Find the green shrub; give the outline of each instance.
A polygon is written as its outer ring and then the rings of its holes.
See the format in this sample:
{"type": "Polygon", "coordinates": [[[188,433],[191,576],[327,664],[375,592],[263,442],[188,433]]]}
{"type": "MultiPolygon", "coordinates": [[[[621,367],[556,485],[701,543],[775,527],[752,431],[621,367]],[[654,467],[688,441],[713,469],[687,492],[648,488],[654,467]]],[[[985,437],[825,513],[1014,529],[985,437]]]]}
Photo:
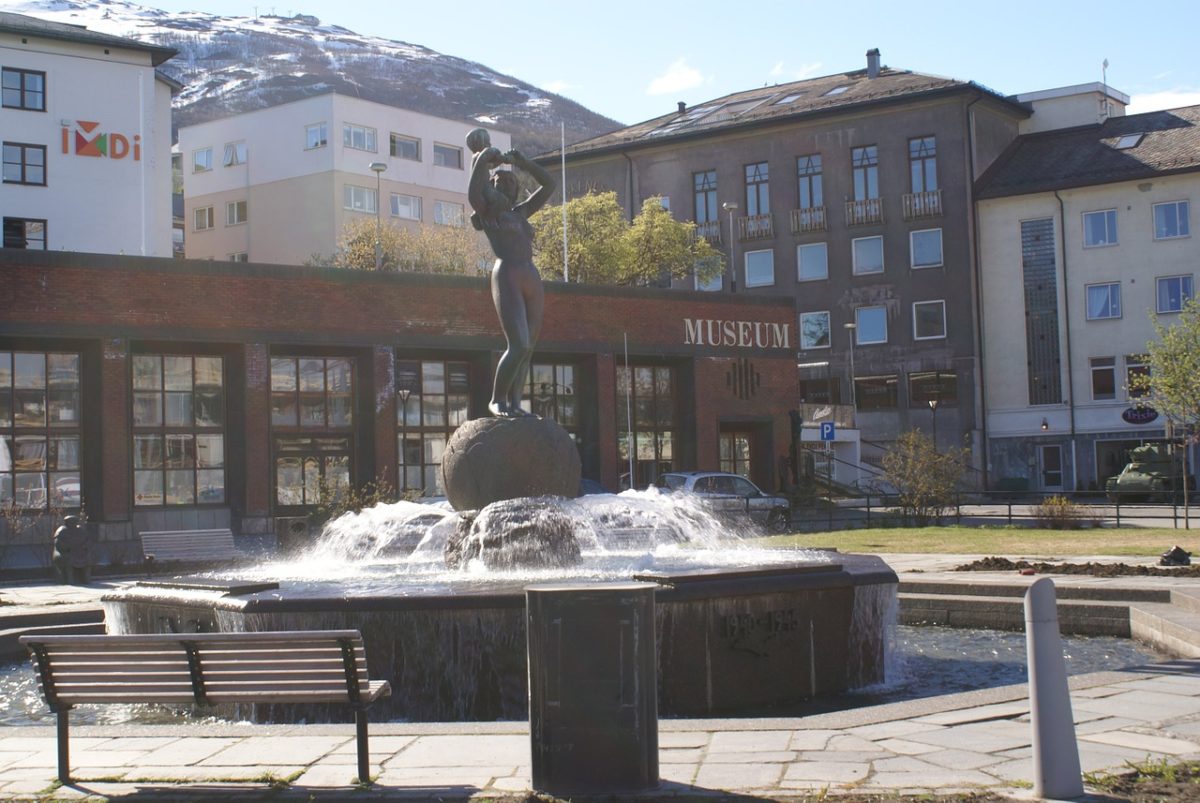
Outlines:
{"type": "Polygon", "coordinates": [[[1034,508],[1034,518],[1039,527],[1050,529],[1079,529],[1096,525],[1097,521],[1095,514],[1090,508],[1079,504],[1063,496],[1056,495],[1047,498],[1034,508]]]}

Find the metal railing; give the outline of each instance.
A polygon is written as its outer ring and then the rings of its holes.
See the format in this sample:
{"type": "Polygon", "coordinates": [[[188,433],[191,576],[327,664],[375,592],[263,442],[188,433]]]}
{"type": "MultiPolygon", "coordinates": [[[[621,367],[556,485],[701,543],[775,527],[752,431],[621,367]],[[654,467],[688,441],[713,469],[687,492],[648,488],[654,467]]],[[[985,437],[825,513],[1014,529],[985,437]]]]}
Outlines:
{"type": "Polygon", "coordinates": [[[847,226],[854,226],[883,223],[883,210],[882,199],[872,198],[873,199],[845,201],[846,222],[847,226]]]}
{"type": "Polygon", "coordinates": [[[904,194],[902,198],[903,215],[905,220],[911,220],[925,218],[937,217],[943,215],[942,194],[942,189],[904,194]]]}
{"type": "Polygon", "coordinates": [[[719,220],[714,220],[701,223],[697,221],[695,230],[696,236],[706,238],[710,243],[719,245],[722,241],[722,234],[719,220]]]}
{"type": "Polygon", "coordinates": [[[738,218],[739,232],[740,239],[760,239],[774,237],[772,214],[759,215],[745,216],[738,218]]]}
{"type": "Polygon", "coordinates": [[[823,231],[827,229],[826,207],[822,206],[796,209],[791,210],[791,229],[793,234],[799,234],[814,231],[823,231]]]}

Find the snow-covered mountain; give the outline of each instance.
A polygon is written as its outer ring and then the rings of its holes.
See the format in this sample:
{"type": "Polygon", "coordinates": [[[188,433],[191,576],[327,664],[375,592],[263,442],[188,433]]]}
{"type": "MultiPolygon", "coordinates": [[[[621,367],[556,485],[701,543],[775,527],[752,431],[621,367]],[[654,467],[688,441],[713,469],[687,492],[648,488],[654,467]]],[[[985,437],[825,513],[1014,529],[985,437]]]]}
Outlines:
{"type": "Polygon", "coordinates": [[[186,87],[174,101],[174,127],[184,126],[330,91],[342,93],[442,117],[477,122],[511,132],[515,146],[534,154],[559,146],[559,121],[565,121],[568,143],[616,129],[621,125],[572,101],[465,59],[444,55],[421,46],[357,33],[301,13],[294,16],[224,17],[202,12],[171,13],[121,0],[20,0],[3,4],[6,10],[177,49],[180,53],[160,68],[186,87]]]}

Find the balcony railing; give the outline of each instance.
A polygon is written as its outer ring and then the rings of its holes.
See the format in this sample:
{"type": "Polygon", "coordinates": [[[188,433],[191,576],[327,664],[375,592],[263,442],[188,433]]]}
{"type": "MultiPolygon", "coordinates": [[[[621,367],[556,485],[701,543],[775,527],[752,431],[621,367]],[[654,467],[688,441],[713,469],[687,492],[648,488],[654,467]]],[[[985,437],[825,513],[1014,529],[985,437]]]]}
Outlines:
{"type": "Polygon", "coordinates": [[[935,217],[943,215],[942,196],[942,190],[936,190],[904,194],[902,199],[904,219],[909,220],[935,217]]]}
{"type": "Polygon", "coordinates": [[[774,236],[772,215],[768,214],[743,216],[738,219],[739,227],[739,238],[744,240],[769,238],[774,236]]]}
{"type": "Polygon", "coordinates": [[[827,229],[826,208],[822,206],[797,209],[791,210],[791,227],[792,233],[797,234],[814,231],[823,231],[827,229]]]}
{"type": "Polygon", "coordinates": [[[695,230],[697,237],[703,237],[712,244],[717,245],[721,244],[722,240],[720,221],[715,220],[706,222],[697,222],[695,230]]]}
{"type": "Polygon", "coordinates": [[[845,202],[846,222],[848,226],[854,226],[883,223],[883,209],[882,200],[877,198],[845,202]]]}

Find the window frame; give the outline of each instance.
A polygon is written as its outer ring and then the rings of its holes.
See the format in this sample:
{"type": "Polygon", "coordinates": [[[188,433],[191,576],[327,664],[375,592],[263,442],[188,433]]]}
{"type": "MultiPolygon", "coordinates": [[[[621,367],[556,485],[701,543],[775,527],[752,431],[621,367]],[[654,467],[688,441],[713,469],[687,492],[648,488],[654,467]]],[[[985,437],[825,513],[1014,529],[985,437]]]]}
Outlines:
{"type": "Polygon", "coordinates": [[[14,67],[1,67],[0,72],[0,108],[28,111],[35,111],[44,113],[47,111],[46,96],[48,94],[47,87],[46,72],[14,67]],[[4,74],[17,74],[20,79],[20,87],[15,89],[19,93],[20,101],[15,105],[4,102],[3,96],[15,88],[3,87],[4,74]],[[41,80],[41,90],[31,90],[26,87],[26,80],[27,76],[38,76],[41,80]],[[30,95],[40,95],[41,103],[40,107],[28,104],[26,97],[30,95]]]}
{"type": "Polygon", "coordinates": [[[829,276],[828,241],[821,241],[810,243],[800,243],[796,247],[797,282],[810,282],[828,280],[829,276]],[[803,270],[804,260],[802,256],[806,249],[815,249],[819,247],[823,252],[823,271],[822,275],[805,276],[803,270]]]}
{"type": "Polygon", "coordinates": [[[395,428],[397,441],[398,483],[401,490],[421,490],[427,493],[441,493],[439,469],[445,448],[454,431],[469,419],[472,388],[470,363],[460,359],[423,359],[397,354],[394,361],[395,391],[395,428]],[[452,378],[457,376],[465,383],[456,386],[452,378]],[[432,478],[432,487],[425,481],[432,478]]]}
{"type": "Polygon", "coordinates": [[[344,148],[374,153],[378,153],[377,128],[348,122],[344,122],[342,143],[344,148]],[[363,142],[361,146],[354,144],[354,137],[355,133],[361,133],[363,142]]]}
{"type": "Polygon", "coordinates": [[[248,156],[248,150],[245,140],[236,140],[224,144],[223,158],[222,162],[224,167],[235,167],[247,164],[248,156]]]}
{"type": "Polygon", "coordinates": [[[909,371],[906,377],[906,385],[909,409],[918,409],[927,408],[929,401],[936,400],[939,408],[958,406],[958,379],[956,370],[909,371]],[[926,391],[923,386],[928,379],[933,379],[933,393],[926,391]]]}
{"type": "Polygon", "coordinates": [[[215,229],[215,217],[214,208],[211,204],[206,206],[193,208],[193,232],[209,231],[215,229]],[[198,225],[199,213],[206,213],[207,221],[207,225],[202,227],[198,225]]]}
{"type": "Polygon", "coordinates": [[[7,240],[0,241],[0,245],[6,248],[18,248],[28,250],[48,250],[48,219],[25,218],[14,216],[4,216],[1,221],[6,229],[12,223],[22,223],[22,245],[10,245],[7,240]],[[28,235],[28,224],[40,224],[42,235],[40,240],[35,239],[31,240],[28,235]],[[29,242],[41,242],[41,248],[29,248],[29,242]]]}
{"type": "Polygon", "coordinates": [[[1142,354],[1124,355],[1125,383],[1124,387],[1128,401],[1133,402],[1148,395],[1148,391],[1135,392],[1131,385],[1130,378],[1136,375],[1150,375],[1150,367],[1147,355],[1142,354]]]}
{"type": "Polygon", "coordinates": [[[942,267],[944,266],[944,247],[943,230],[940,226],[935,228],[913,230],[909,232],[910,248],[910,269],[919,270],[942,267]],[[916,243],[917,235],[933,233],[937,232],[938,258],[937,262],[923,263],[917,264],[916,243]]]}
{"type": "Polygon", "coordinates": [[[236,252],[228,254],[227,257],[228,261],[238,263],[249,263],[248,252],[243,251],[241,252],[236,252]]]}
{"type": "Polygon", "coordinates": [[[244,199],[226,202],[226,227],[245,225],[248,221],[248,202],[244,199]]]}
{"type": "Polygon", "coordinates": [[[389,155],[394,158],[410,161],[422,162],[421,145],[421,138],[415,137],[394,132],[389,132],[389,155]],[[415,148],[415,156],[408,156],[404,155],[398,151],[396,146],[398,142],[412,144],[415,148]]]}
{"type": "Polygon", "coordinates": [[[1173,314],[1181,312],[1186,305],[1188,300],[1195,298],[1193,274],[1177,274],[1175,275],[1156,277],[1155,282],[1155,297],[1156,303],[1155,308],[1156,314],[1173,314]],[[1179,307],[1174,309],[1168,308],[1164,309],[1162,305],[1163,296],[1161,288],[1164,282],[1169,282],[1177,279],[1180,283],[1179,294],[1179,307]],[[1186,294],[1184,288],[1186,282],[1186,294]]]}
{"type": "Polygon", "coordinates": [[[880,198],[878,148],[877,144],[853,147],[851,151],[853,201],[860,202],[870,200],[876,200],[880,198]]]}
{"type": "Polygon", "coordinates": [[[213,168],[213,148],[209,145],[208,147],[193,149],[192,156],[193,174],[211,172],[213,168]],[[205,154],[204,164],[201,164],[198,157],[205,154]]]}
{"type": "Polygon", "coordinates": [[[460,170],[464,170],[463,155],[463,148],[435,141],[433,144],[433,165],[436,167],[441,167],[460,170]],[[448,152],[454,152],[458,164],[448,164],[445,160],[445,154],[448,152]]]}
{"type": "Polygon", "coordinates": [[[47,186],[48,173],[47,154],[47,146],[30,143],[3,141],[2,146],[2,158],[3,172],[6,172],[9,165],[17,165],[20,170],[20,178],[14,180],[4,177],[1,183],[14,185],[35,186],[47,186]],[[41,164],[32,166],[41,168],[41,181],[29,180],[28,175],[30,164],[26,155],[30,152],[41,152],[41,164]],[[7,152],[9,148],[18,149],[20,156],[19,161],[11,162],[7,159],[7,152]]]}
{"type": "Polygon", "coordinates": [[[454,201],[435,199],[433,206],[433,217],[435,225],[440,225],[462,227],[466,225],[466,214],[464,205],[454,201]],[[447,220],[444,209],[451,208],[455,211],[454,220],[447,220]]]}
{"type": "MultiPolygon", "coordinates": [[[[390,216],[403,220],[409,220],[418,222],[422,221],[423,215],[423,200],[421,196],[402,193],[389,193],[389,210],[390,216]],[[401,198],[407,198],[415,201],[416,217],[403,215],[398,213],[399,205],[397,202],[401,198]]],[[[410,203],[409,208],[411,209],[413,205],[410,203]]]]}
{"type": "Polygon", "coordinates": [[[936,135],[930,134],[911,138],[908,141],[910,169],[910,190],[913,194],[931,192],[935,192],[940,188],[937,171],[937,150],[936,135]],[[924,148],[925,142],[932,142],[931,147],[927,152],[924,148]],[[920,177],[920,187],[918,187],[918,177],[920,177]]]}
{"type": "Polygon", "coordinates": [[[763,161],[743,164],[745,213],[746,218],[770,214],[769,161],[763,161]]]}
{"type": "Polygon", "coordinates": [[[883,410],[900,410],[899,398],[900,374],[883,374],[877,375],[857,376],[853,378],[854,386],[854,404],[856,411],[865,412],[883,410]],[[888,403],[864,406],[864,400],[869,400],[875,397],[884,398],[888,403]],[[869,389],[873,386],[883,388],[883,393],[872,394],[869,389]]]}
{"type": "Polygon", "coordinates": [[[1096,320],[1117,320],[1123,317],[1121,293],[1121,281],[1101,282],[1085,284],[1085,319],[1089,321],[1096,320]],[[1113,301],[1113,291],[1115,287],[1115,313],[1109,314],[1093,315],[1091,300],[1092,291],[1107,287],[1109,292],[1106,304],[1106,310],[1112,310],[1114,306],[1113,301]]]}
{"type": "Polygon", "coordinates": [[[914,341],[920,341],[942,339],[948,338],[948,324],[946,314],[946,305],[944,299],[930,300],[913,302],[912,307],[912,331],[914,341]],[[940,318],[941,322],[941,334],[931,335],[919,335],[918,318],[918,307],[932,306],[933,305],[939,305],[941,312],[940,318]]]}
{"type": "Polygon", "coordinates": [[[694,221],[699,224],[719,221],[720,215],[720,210],[717,193],[718,188],[717,173],[716,168],[712,169],[692,172],[693,184],[694,221]]]}
{"type": "Polygon", "coordinates": [[[1094,401],[1114,401],[1117,397],[1116,372],[1116,359],[1114,355],[1107,357],[1089,357],[1090,386],[1091,398],[1094,401]],[[1112,390],[1106,395],[1097,395],[1097,377],[1106,373],[1112,390]]]}
{"type": "Polygon", "coordinates": [[[1154,241],[1185,239],[1190,237],[1190,204],[1188,198],[1174,201],[1168,201],[1152,204],[1152,217],[1153,237],[1154,241]],[[1175,234],[1159,235],[1158,209],[1171,206],[1176,208],[1175,224],[1177,229],[1182,229],[1181,233],[1175,234]],[[1178,211],[1181,206],[1184,214],[1179,215],[1178,211]]]}
{"type": "Polygon", "coordinates": [[[82,488],[85,443],[83,435],[85,411],[83,404],[84,358],[80,351],[0,348],[0,380],[7,372],[7,383],[0,386],[0,412],[7,412],[6,418],[0,419],[0,438],[10,444],[8,465],[0,474],[0,504],[16,503],[23,491],[28,495],[37,492],[41,498],[39,504],[16,505],[22,510],[48,511],[59,480],[74,478],[80,490],[80,499],[74,504],[61,504],[66,509],[79,509],[83,503],[82,488]],[[20,381],[18,356],[37,358],[40,381],[36,384],[20,381]],[[62,465],[63,441],[74,441],[74,466],[62,465]],[[27,416],[31,406],[40,407],[40,420],[19,420],[18,411],[24,411],[27,416]],[[22,465],[22,440],[34,447],[24,458],[37,460],[38,466],[22,465]],[[21,476],[38,478],[34,486],[22,488],[21,476]],[[70,365],[52,366],[52,358],[66,358],[70,365]],[[61,410],[73,410],[73,417],[63,420],[61,410]]]}
{"type": "Polygon", "coordinates": [[[802,209],[824,207],[823,190],[823,166],[821,153],[811,153],[796,157],[797,179],[797,208],[802,209]],[[809,203],[803,203],[807,194],[809,203]]]}
{"type": "Polygon", "coordinates": [[[886,269],[886,264],[884,243],[884,239],[882,234],[852,238],[851,242],[852,262],[852,275],[872,275],[885,273],[886,269]],[[859,262],[858,243],[870,240],[877,240],[879,243],[879,268],[875,270],[866,270],[860,269],[859,262]]]}
{"type": "Polygon", "coordinates": [[[798,318],[799,324],[798,336],[800,340],[799,346],[800,350],[808,351],[807,350],[832,348],[832,339],[831,316],[829,310],[815,310],[817,311],[801,312],[798,318]],[[825,322],[825,338],[827,342],[823,344],[818,343],[810,345],[805,345],[805,319],[811,317],[819,317],[823,315],[825,322]]]}
{"type": "Polygon", "coordinates": [[[748,250],[743,252],[743,269],[744,287],[749,288],[775,286],[774,248],[760,249],[748,250]],[[751,257],[763,254],[770,254],[770,262],[771,276],[770,281],[757,281],[752,283],[750,280],[750,265],[751,257]]]}
{"type": "Polygon", "coordinates": [[[1081,212],[1083,243],[1083,248],[1087,249],[1098,248],[1104,248],[1119,245],[1117,217],[1117,208],[1104,209],[1081,212]],[[1089,243],[1089,218],[1104,215],[1105,238],[1111,237],[1111,239],[1089,243]],[[1111,220],[1111,232],[1108,228],[1111,220]]]}
{"type": "Polygon", "coordinates": [[[887,309],[886,305],[866,305],[854,308],[855,323],[855,345],[860,346],[884,344],[888,343],[888,332],[887,309]],[[862,322],[862,313],[867,312],[873,312],[878,311],[882,315],[883,331],[883,338],[878,340],[863,340],[863,334],[864,328],[862,322]]]}
{"type": "Polygon", "coordinates": [[[329,143],[328,130],[328,121],[322,121],[305,125],[305,145],[304,150],[314,150],[327,147],[329,143]],[[317,134],[316,140],[311,136],[314,132],[317,134]]]}
{"type": "Polygon", "coordinates": [[[378,196],[375,188],[347,183],[343,187],[343,210],[367,214],[376,214],[378,207],[378,196]],[[363,193],[363,208],[355,206],[355,196],[359,190],[363,193]],[[374,204],[370,203],[370,198],[374,198],[374,204]]]}

